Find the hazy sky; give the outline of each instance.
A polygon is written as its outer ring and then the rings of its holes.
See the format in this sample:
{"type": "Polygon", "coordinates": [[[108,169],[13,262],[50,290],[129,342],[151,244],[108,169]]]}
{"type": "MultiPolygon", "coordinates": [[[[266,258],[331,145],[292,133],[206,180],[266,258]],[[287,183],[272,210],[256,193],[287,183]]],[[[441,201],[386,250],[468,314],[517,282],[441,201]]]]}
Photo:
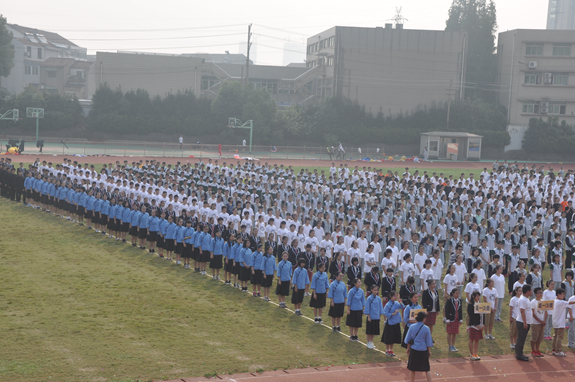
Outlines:
{"type": "MultiPolygon", "coordinates": [[[[406,29],[443,29],[452,0],[365,0],[361,1],[337,0],[317,0],[313,1],[295,0],[281,2],[272,0],[226,1],[219,0],[203,1],[99,0],[86,2],[65,0],[31,1],[4,1],[0,12],[12,23],[57,32],[80,46],[88,48],[90,54],[100,51],[128,50],[163,53],[190,53],[199,52],[222,53],[227,50],[231,53],[245,53],[247,24],[252,23],[255,60],[257,64],[282,65],[285,59],[283,50],[288,41],[289,61],[304,61],[305,38],[335,25],[371,27],[382,26],[396,14],[396,7],[401,7],[406,29]]],[[[499,31],[515,29],[545,29],[548,0],[496,0],[499,31]]]]}

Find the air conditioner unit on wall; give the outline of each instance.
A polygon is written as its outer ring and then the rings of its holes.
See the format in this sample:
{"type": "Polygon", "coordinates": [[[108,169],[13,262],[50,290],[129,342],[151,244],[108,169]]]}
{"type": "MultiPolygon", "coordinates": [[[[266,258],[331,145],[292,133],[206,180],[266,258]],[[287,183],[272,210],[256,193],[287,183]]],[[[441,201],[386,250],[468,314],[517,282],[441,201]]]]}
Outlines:
{"type": "Polygon", "coordinates": [[[544,84],[552,84],[553,80],[553,76],[552,73],[544,73],[544,84]]]}
{"type": "Polygon", "coordinates": [[[29,52],[24,52],[24,56],[27,57],[31,57],[31,53],[29,52]]]}
{"type": "Polygon", "coordinates": [[[546,114],[548,113],[549,103],[550,102],[541,102],[540,105],[540,114],[546,114]]]}
{"type": "Polygon", "coordinates": [[[529,69],[536,69],[537,67],[537,61],[529,61],[528,66],[529,69]]]}

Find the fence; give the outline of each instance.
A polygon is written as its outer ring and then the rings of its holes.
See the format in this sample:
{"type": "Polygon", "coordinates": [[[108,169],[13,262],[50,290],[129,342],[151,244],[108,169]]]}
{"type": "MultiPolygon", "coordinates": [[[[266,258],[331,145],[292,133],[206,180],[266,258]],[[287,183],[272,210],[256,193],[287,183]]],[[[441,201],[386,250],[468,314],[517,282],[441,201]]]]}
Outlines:
{"type": "MultiPolygon", "coordinates": [[[[118,140],[96,141],[77,139],[45,138],[42,154],[49,155],[105,156],[148,157],[201,157],[214,158],[220,156],[218,144],[186,143],[182,145],[178,143],[137,141],[122,141],[118,140]]],[[[221,145],[221,158],[232,158],[236,155],[253,157],[261,159],[316,159],[329,160],[330,156],[325,146],[271,146],[253,145],[250,153],[249,146],[237,145],[221,145]]],[[[357,147],[345,147],[345,159],[359,159],[364,158],[381,159],[385,156],[383,150],[375,148],[360,148],[361,154],[357,147]]],[[[26,141],[24,153],[29,154],[37,152],[34,137],[21,137],[26,141]]],[[[9,138],[4,138],[0,143],[4,150],[9,138]]],[[[9,139],[20,139],[14,136],[9,139]]],[[[331,158],[336,159],[335,153],[331,158]]]]}

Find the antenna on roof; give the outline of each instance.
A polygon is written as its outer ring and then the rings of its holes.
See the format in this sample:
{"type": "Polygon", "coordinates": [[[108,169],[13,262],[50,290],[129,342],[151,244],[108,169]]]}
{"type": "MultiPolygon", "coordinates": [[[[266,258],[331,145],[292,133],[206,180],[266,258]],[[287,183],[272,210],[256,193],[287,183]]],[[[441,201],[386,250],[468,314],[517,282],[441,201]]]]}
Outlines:
{"type": "Polygon", "coordinates": [[[402,7],[397,8],[396,6],[396,13],[394,17],[386,21],[395,21],[395,25],[403,25],[405,21],[408,21],[408,19],[407,19],[401,15],[402,7]]]}

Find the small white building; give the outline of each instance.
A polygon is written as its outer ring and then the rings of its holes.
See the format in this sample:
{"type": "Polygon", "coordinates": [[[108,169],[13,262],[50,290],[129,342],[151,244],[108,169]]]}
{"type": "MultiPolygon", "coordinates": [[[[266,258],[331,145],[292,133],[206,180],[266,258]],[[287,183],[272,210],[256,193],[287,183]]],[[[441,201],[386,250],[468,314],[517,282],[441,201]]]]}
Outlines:
{"type": "Polygon", "coordinates": [[[483,136],[462,132],[439,132],[427,132],[421,134],[420,147],[420,156],[424,157],[424,150],[427,149],[429,159],[467,160],[477,161],[481,159],[481,148],[483,136]]]}

